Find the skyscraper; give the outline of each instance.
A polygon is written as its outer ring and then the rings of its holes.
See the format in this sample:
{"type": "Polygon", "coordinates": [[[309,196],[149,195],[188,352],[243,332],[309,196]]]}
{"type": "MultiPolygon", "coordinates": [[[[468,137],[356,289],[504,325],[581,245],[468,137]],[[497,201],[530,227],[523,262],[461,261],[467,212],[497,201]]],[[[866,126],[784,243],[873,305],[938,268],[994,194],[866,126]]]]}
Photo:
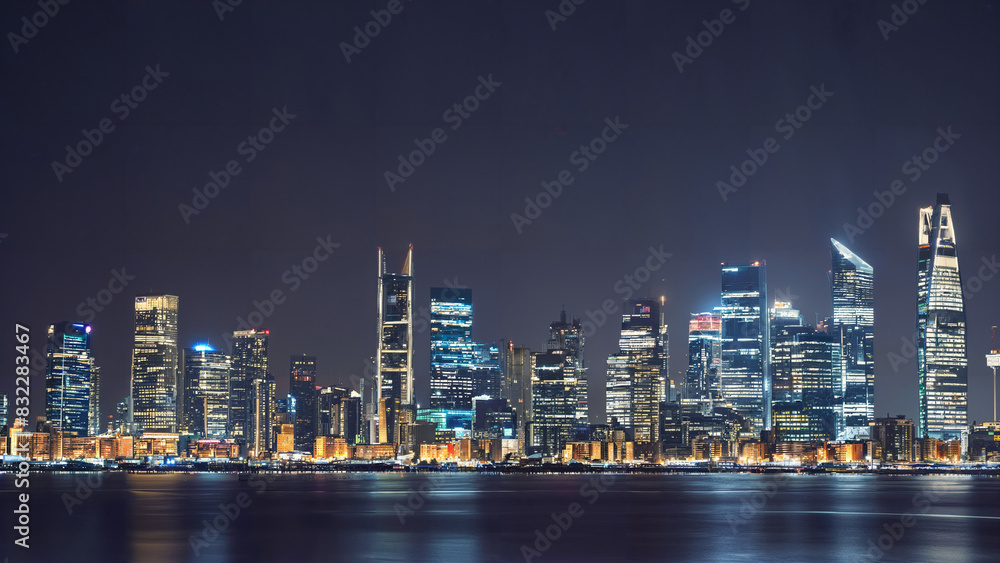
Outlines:
{"type": "Polygon", "coordinates": [[[135,297],[134,337],[131,386],[132,408],[132,421],[138,432],[176,432],[176,410],[178,359],[178,349],[177,338],[179,297],[171,295],[147,295],[135,297]]]}
{"type": "MultiPolygon", "coordinates": [[[[413,403],[413,248],[410,244],[401,272],[397,274],[388,273],[382,248],[378,249],[377,329],[378,343],[375,361],[376,370],[375,381],[371,394],[372,405],[370,409],[373,417],[383,399],[391,399],[396,408],[413,403]]],[[[398,413],[394,412],[392,418],[398,420],[398,413]]],[[[375,439],[374,430],[371,440],[375,439]]]]}
{"type": "Polygon", "coordinates": [[[295,398],[294,446],[296,451],[312,452],[315,442],[317,427],[317,399],[316,376],[317,369],[315,356],[300,355],[291,357],[290,364],[289,394],[295,398]]]}
{"type": "Polygon", "coordinates": [[[234,331],[229,394],[229,428],[228,437],[249,445],[251,443],[254,429],[254,421],[258,418],[254,410],[256,402],[253,394],[255,382],[265,380],[267,376],[269,330],[252,330],[234,331]]]}
{"type": "Polygon", "coordinates": [[[944,439],[959,437],[967,427],[968,375],[967,371],[966,322],[961,276],[958,262],[956,237],[948,194],[938,194],[935,206],[920,209],[918,231],[917,304],[916,336],[919,407],[917,436],[944,439]]]}
{"type": "Polygon", "coordinates": [[[92,360],[89,395],[89,418],[88,423],[89,429],[88,434],[92,436],[101,434],[105,430],[101,428],[100,403],[101,375],[101,368],[92,360]]]}
{"type": "Polygon", "coordinates": [[[719,384],[719,368],[721,364],[721,317],[717,314],[706,312],[691,316],[689,323],[688,348],[688,366],[685,385],[687,399],[699,403],[703,414],[710,414],[712,408],[721,395],[719,384]]]}
{"type": "Polygon", "coordinates": [[[276,436],[273,426],[276,408],[275,396],[276,392],[276,385],[275,378],[271,373],[267,373],[265,377],[252,380],[250,397],[252,406],[251,413],[249,443],[249,454],[253,457],[265,457],[266,453],[276,451],[276,436]]]}
{"type": "Polygon", "coordinates": [[[836,438],[836,414],[840,401],[840,344],[830,334],[814,331],[812,326],[786,325],[775,335],[776,341],[773,347],[773,398],[774,428],[780,441],[827,441],[836,438]],[[789,432],[789,421],[792,427],[789,432]]]}
{"type": "Polygon", "coordinates": [[[722,265],[721,347],[722,361],[720,375],[720,385],[724,399],[731,403],[732,408],[748,419],[753,433],[770,428],[770,411],[771,395],[769,372],[770,339],[769,320],[766,303],[766,266],[764,262],[754,262],[750,265],[736,266],[722,265]]]}
{"type": "Polygon", "coordinates": [[[179,424],[181,430],[210,439],[221,439],[226,437],[228,426],[231,361],[229,357],[207,344],[200,344],[183,350],[183,378],[179,424]]]}
{"type": "Polygon", "coordinates": [[[624,306],[618,352],[608,357],[607,412],[609,419],[614,416],[621,425],[632,432],[634,441],[641,443],[657,442],[659,437],[661,393],[666,376],[663,372],[662,319],[660,313],[660,303],[653,299],[631,299],[624,306]]]}
{"type": "Polygon", "coordinates": [[[849,440],[862,439],[870,435],[870,426],[874,418],[874,337],[873,268],[838,241],[831,239],[832,266],[831,273],[831,284],[833,304],[833,317],[830,332],[840,344],[839,388],[838,395],[842,396],[842,403],[837,410],[837,438],[849,440]]]}
{"type": "Polygon", "coordinates": [[[474,353],[475,345],[470,336],[473,319],[472,296],[470,289],[446,288],[431,288],[430,333],[431,354],[430,361],[430,408],[472,410],[474,353]]]}
{"type": "Polygon", "coordinates": [[[578,429],[586,429],[589,424],[589,414],[588,383],[584,358],[584,339],[581,322],[577,318],[568,323],[565,310],[560,312],[560,319],[551,323],[549,330],[549,337],[546,347],[549,352],[564,350],[567,361],[572,364],[574,374],[571,383],[574,388],[576,399],[574,410],[574,426],[578,429]]]}
{"type": "Polygon", "coordinates": [[[576,364],[567,354],[567,350],[556,350],[545,353],[534,353],[534,367],[531,386],[531,445],[549,455],[557,455],[566,443],[573,440],[575,435],[576,413],[578,398],[576,391],[576,364]]]}
{"type": "Polygon", "coordinates": [[[523,346],[515,346],[512,341],[504,340],[501,344],[500,367],[502,374],[502,380],[501,397],[506,399],[515,412],[515,418],[518,424],[519,451],[523,452],[526,445],[525,440],[527,435],[526,428],[531,414],[531,386],[533,370],[533,357],[529,349],[523,346]]]}
{"type": "Polygon", "coordinates": [[[65,433],[80,436],[88,436],[89,426],[92,360],[90,346],[91,326],[79,323],[61,322],[49,326],[46,351],[46,419],[54,427],[58,427],[65,433]]]}

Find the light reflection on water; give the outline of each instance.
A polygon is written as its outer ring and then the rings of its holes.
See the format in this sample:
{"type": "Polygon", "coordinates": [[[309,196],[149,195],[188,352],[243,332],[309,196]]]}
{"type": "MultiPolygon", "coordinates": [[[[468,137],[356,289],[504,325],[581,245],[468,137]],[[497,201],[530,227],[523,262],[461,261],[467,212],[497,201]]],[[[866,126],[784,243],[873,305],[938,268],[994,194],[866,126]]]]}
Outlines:
{"type": "MultiPolygon", "coordinates": [[[[363,474],[312,474],[245,481],[229,474],[105,475],[100,486],[68,515],[62,495],[75,493],[78,476],[35,474],[31,482],[31,561],[191,561],[214,562],[275,561],[524,561],[522,546],[535,547],[537,530],[559,532],[536,561],[858,561],[907,513],[915,519],[883,554],[883,561],[996,561],[1000,543],[1000,480],[968,477],[789,476],[778,480],[772,475],[618,475],[601,491],[593,486],[594,475],[363,474]],[[575,502],[584,513],[564,520],[570,526],[564,532],[551,526],[575,502]],[[247,504],[234,519],[224,515],[240,500],[247,504]]],[[[13,506],[16,492],[8,475],[0,479],[4,506],[13,506]]],[[[11,511],[4,510],[8,531],[14,525],[11,511]]]]}

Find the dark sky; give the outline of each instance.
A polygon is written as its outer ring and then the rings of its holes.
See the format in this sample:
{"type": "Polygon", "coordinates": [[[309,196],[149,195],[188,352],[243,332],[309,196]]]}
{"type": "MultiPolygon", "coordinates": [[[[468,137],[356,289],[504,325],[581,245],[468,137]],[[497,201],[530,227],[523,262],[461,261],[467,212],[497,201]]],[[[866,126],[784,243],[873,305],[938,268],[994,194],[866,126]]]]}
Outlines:
{"type": "MultiPolygon", "coordinates": [[[[544,11],[559,8],[559,1],[409,1],[349,63],[341,50],[387,1],[245,1],[220,19],[209,0],[196,2],[68,3],[15,52],[9,35],[0,49],[0,149],[2,298],[0,320],[31,325],[32,346],[42,351],[47,324],[82,319],[77,306],[107,286],[116,269],[136,278],[92,319],[94,352],[104,370],[103,413],[128,393],[133,295],[152,290],[180,295],[180,345],[214,342],[277,288],[288,298],[264,323],[272,331],[271,364],[281,394],[287,390],[289,354],[318,355],[321,384],[347,383],[375,349],[376,246],[385,247],[390,270],[398,270],[413,243],[417,310],[429,304],[429,289],[451,279],[473,289],[477,341],[506,339],[540,348],[561,307],[584,318],[608,299],[621,300],[614,285],[646,261],[651,246],[673,254],[636,295],[666,296],[674,378],[685,369],[688,314],[718,305],[721,262],[768,261],[769,302],[783,291],[810,321],[831,314],[829,236],[838,237],[874,267],[876,286],[876,411],[917,415],[916,362],[890,363],[915,325],[917,209],[950,192],[965,280],[998,249],[998,80],[1000,8],[988,0],[926,2],[885,40],[877,22],[892,18],[892,1],[586,1],[552,30],[544,11]],[[519,235],[510,217],[567,168],[574,182],[519,235]],[[871,227],[850,243],[842,228],[898,178],[907,188],[871,227]],[[187,224],[178,208],[233,159],[241,172],[187,224]],[[778,150],[725,202],[716,186],[771,136],[778,150]],[[439,127],[448,137],[391,192],[383,175],[439,127]],[[73,171],[59,179],[51,166],[106,118],[114,128],[73,171]],[[736,16],[702,52],[679,72],[673,56],[727,8],[736,16]],[[294,292],[282,273],[312,254],[319,236],[341,244],[294,292]],[[949,127],[960,137],[915,181],[901,167],[949,127]],[[629,126],[583,172],[569,159],[603,132],[607,117],[629,126]],[[248,163],[238,147],[285,107],[295,117],[248,163]],[[834,93],[787,140],[776,122],[809,100],[812,86],[834,93]],[[499,84],[459,126],[444,113],[490,77],[499,84]],[[157,64],[165,75],[125,117],[121,95],[132,91],[157,64]]],[[[989,419],[991,380],[984,360],[991,324],[1000,324],[1000,278],[984,281],[968,303],[971,419],[989,419]]],[[[619,318],[599,327],[586,344],[594,417],[603,417],[605,358],[616,346],[619,318]]],[[[0,31],[18,33],[38,4],[5,0],[0,7],[0,31]]],[[[429,337],[416,335],[416,396],[426,403],[429,337]]],[[[44,377],[32,377],[33,415],[42,413],[44,377]]],[[[14,335],[9,331],[0,364],[13,368],[14,335]]],[[[0,389],[13,393],[13,369],[0,389]]]]}

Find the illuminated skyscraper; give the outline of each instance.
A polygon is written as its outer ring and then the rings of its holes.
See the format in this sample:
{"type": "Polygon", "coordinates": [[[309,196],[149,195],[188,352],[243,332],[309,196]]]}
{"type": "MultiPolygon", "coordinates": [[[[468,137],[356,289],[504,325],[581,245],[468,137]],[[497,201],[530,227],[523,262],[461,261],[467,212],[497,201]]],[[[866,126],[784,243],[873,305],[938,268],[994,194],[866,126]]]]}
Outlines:
{"type": "Polygon", "coordinates": [[[229,394],[229,426],[228,437],[249,445],[252,441],[255,420],[259,419],[254,410],[256,402],[253,394],[255,383],[267,379],[269,330],[252,330],[234,331],[229,394]]]}
{"type": "Polygon", "coordinates": [[[948,194],[938,194],[935,206],[920,209],[918,237],[918,256],[917,279],[918,283],[916,337],[919,396],[918,436],[941,439],[958,438],[967,427],[968,375],[967,371],[966,320],[961,276],[958,262],[956,238],[948,194]]]}
{"type": "Polygon", "coordinates": [[[689,323],[689,334],[688,338],[689,354],[688,369],[686,375],[686,389],[687,399],[701,405],[702,414],[710,414],[714,404],[721,396],[719,384],[719,368],[721,364],[721,317],[717,314],[707,312],[693,315],[689,323]]]}
{"type": "Polygon", "coordinates": [[[814,331],[812,326],[786,325],[776,334],[773,349],[773,397],[774,429],[780,441],[828,441],[836,438],[836,415],[840,402],[840,344],[830,334],[814,331]]]}
{"type": "Polygon", "coordinates": [[[473,375],[472,371],[475,363],[475,344],[470,337],[473,319],[472,296],[470,289],[446,288],[431,288],[430,333],[431,354],[430,361],[430,409],[472,410],[473,375]]]}
{"type": "Polygon", "coordinates": [[[101,428],[100,403],[101,375],[101,368],[94,362],[92,362],[91,371],[89,395],[89,418],[88,423],[89,429],[88,434],[92,436],[99,435],[105,431],[101,428]]]}
{"type": "Polygon", "coordinates": [[[636,442],[643,443],[658,442],[659,436],[661,394],[664,388],[663,382],[667,375],[663,373],[662,319],[660,313],[660,303],[653,299],[632,299],[626,303],[622,318],[619,351],[608,358],[607,401],[607,415],[609,419],[615,417],[622,426],[631,431],[636,442]]]}
{"type": "MultiPolygon", "coordinates": [[[[584,358],[584,338],[581,324],[579,319],[574,319],[569,323],[564,309],[560,315],[560,320],[551,323],[549,330],[549,338],[547,344],[547,350],[551,352],[563,350],[567,359],[573,365],[573,375],[570,381],[575,390],[576,402],[574,409],[574,428],[586,430],[589,424],[589,414],[588,383],[584,358]]],[[[586,435],[581,438],[586,439],[586,435]]]]}
{"type": "Polygon", "coordinates": [[[515,346],[511,341],[503,340],[500,347],[500,367],[502,374],[501,398],[506,399],[515,412],[518,429],[519,451],[524,452],[525,446],[530,445],[525,443],[527,424],[530,418],[531,408],[531,386],[533,370],[533,356],[528,348],[523,346],[515,346]]]}
{"type": "Polygon", "coordinates": [[[64,433],[86,436],[89,430],[89,423],[92,357],[90,347],[91,326],[79,323],[61,322],[49,326],[46,351],[46,420],[54,427],[61,428],[64,433]]]}
{"type": "Polygon", "coordinates": [[[739,266],[722,265],[721,345],[722,361],[720,373],[720,384],[723,396],[734,409],[750,421],[753,434],[770,427],[770,411],[771,395],[769,371],[770,340],[769,319],[766,303],[766,265],[762,262],[755,262],[749,265],[739,266]]]}
{"type": "Polygon", "coordinates": [[[217,351],[207,344],[200,344],[183,350],[183,378],[179,424],[180,430],[195,434],[207,439],[221,439],[226,437],[228,426],[231,359],[223,353],[217,351]]]}
{"type": "Polygon", "coordinates": [[[378,392],[375,402],[382,398],[398,398],[402,404],[413,404],[413,343],[412,330],[413,315],[412,311],[413,297],[413,249],[411,244],[400,274],[387,273],[382,248],[378,249],[378,343],[376,362],[376,387],[378,392]]]}
{"type": "Polygon", "coordinates": [[[138,432],[176,432],[176,417],[177,379],[179,355],[177,340],[179,297],[171,295],[147,295],[135,297],[134,343],[133,348],[131,389],[132,405],[132,421],[138,432]]]}
{"type": "Polygon", "coordinates": [[[787,302],[776,301],[770,311],[770,370],[772,403],[792,401],[792,367],[791,363],[793,347],[790,345],[795,335],[802,333],[810,333],[814,331],[813,327],[804,325],[803,318],[797,309],[792,308],[791,303],[787,302]]]}
{"type": "Polygon", "coordinates": [[[833,302],[833,315],[830,333],[839,342],[841,363],[839,370],[838,395],[842,396],[842,404],[838,407],[837,426],[837,438],[847,440],[864,439],[870,435],[870,426],[874,418],[874,339],[873,268],[838,241],[831,239],[832,264],[831,283],[833,302]]]}
{"type": "Polygon", "coordinates": [[[249,454],[254,457],[264,457],[266,453],[276,451],[276,434],[273,427],[276,407],[275,397],[276,393],[276,384],[274,376],[268,372],[265,377],[252,380],[250,396],[252,408],[251,413],[249,441],[249,454]]]}
{"type": "Polygon", "coordinates": [[[290,380],[289,394],[295,398],[294,444],[297,451],[312,452],[315,442],[317,427],[317,404],[318,392],[316,386],[316,356],[299,355],[290,357],[290,380]]]}
{"type": "Polygon", "coordinates": [[[555,350],[547,353],[536,353],[533,360],[534,366],[531,385],[531,445],[548,455],[555,455],[561,452],[564,444],[573,440],[575,435],[576,413],[578,398],[576,391],[577,366],[564,350],[555,350]]]}

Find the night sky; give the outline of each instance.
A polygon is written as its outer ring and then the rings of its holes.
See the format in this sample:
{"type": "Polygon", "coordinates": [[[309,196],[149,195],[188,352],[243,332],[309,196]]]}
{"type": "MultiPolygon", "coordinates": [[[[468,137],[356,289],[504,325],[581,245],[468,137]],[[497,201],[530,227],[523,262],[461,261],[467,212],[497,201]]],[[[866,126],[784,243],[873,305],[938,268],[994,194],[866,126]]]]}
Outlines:
{"type": "MultiPolygon", "coordinates": [[[[31,326],[32,348],[43,351],[46,325],[63,320],[92,322],[94,354],[103,370],[102,409],[105,417],[129,391],[134,295],[152,291],[180,295],[180,345],[215,344],[276,289],[286,298],[262,324],[271,331],[271,370],[286,393],[290,353],[317,355],[321,384],[348,383],[376,350],[376,250],[384,247],[390,272],[400,270],[408,244],[413,244],[417,317],[433,287],[456,283],[473,289],[476,341],[510,340],[539,349],[562,308],[585,319],[608,299],[622,301],[614,286],[645,263],[652,247],[672,254],[634,296],[664,296],[671,339],[671,377],[678,380],[686,367],[688,315],[719,305],[720,262],[767,261],[769,297],[789,297],[810,323],[831,314],[829,237],[836,237],[874,266],[876,290],[876,412],[917,416],[916,362],[890,362],[914,331],[918,208],[933,204],[937,191],[950,193],[964,278],[968,282],[999,250],[997,183],[1000,7],[988,0],[896,2],[918,10],[884,38],[879,19],[892,23],[892,1],[815,2],[750,0],[561,2],[568,15],[553,28],[545,10],[559,11],[560,1],[404,1],[363,48],[344,49],[388,1],[246,1],[220,16],[210,0],[196,2],[68,3],[25,43],[11,39],[39,9],[36,2],[6,1],[0,5],[0,107],[2,304],[8,344],[0,347],[0,365],[9,366],[0,391],[13,392],[14,322],[31,326]],[[573,181],[519,233],[511,218],[565,169],[573,181]],[[852,242],[843,229],[898,178],[906,190],[852,242]],[[773,137],[767,161],[725,200],[716,186],[773,137]],[[949,128],[957,137],[917,179],[902,167],[949,128]],[[109,133],[70,172],[52,169],[103,122],[109,133]],[[135,278],[91,319],[84,302],[109,286],[115,269],[135,278]],[[398,173],[399,157],[418,149],[415,141],[435,149],[404,181],[389,187],[385,171],[398,173]],[[306,279],[285,271],[313,254],[319,237],[340,244],[306,279]],[[573,154],[605,131],[606,119],[626,125],[593,161],[573,154]],[[232,160],[239,171],[216,196],[199,202],[194,195],[232,160]],[[678,71],[679,55],[719,17],[721,33],[678,71]],[[796,130],[778,122],[811,100],[814,106],[796,130]],[[461,116],[452,106],[479,92],[475,110],[461,116]],[[247,139],[274,124],[280,131],[264,133],[260,151],[247,139]],[[208,204],[186,218],[179,205],[208,204]]],[[[968,301],[970,421],[990,418],[991,377],[985,362],[991,324],[1000,324],[1000,276],[983,282],[968,301]]],[[[607,320],[586,342],[594,420],[603,421],[605,359],[616,347],[620,317],[607,320]]],[[[415,334],[415,389],[422,405],[428,396],[429,335],[415,334]]],[[[43,414],[44,376],[32,377],[32,415],[43,414]]]]}

